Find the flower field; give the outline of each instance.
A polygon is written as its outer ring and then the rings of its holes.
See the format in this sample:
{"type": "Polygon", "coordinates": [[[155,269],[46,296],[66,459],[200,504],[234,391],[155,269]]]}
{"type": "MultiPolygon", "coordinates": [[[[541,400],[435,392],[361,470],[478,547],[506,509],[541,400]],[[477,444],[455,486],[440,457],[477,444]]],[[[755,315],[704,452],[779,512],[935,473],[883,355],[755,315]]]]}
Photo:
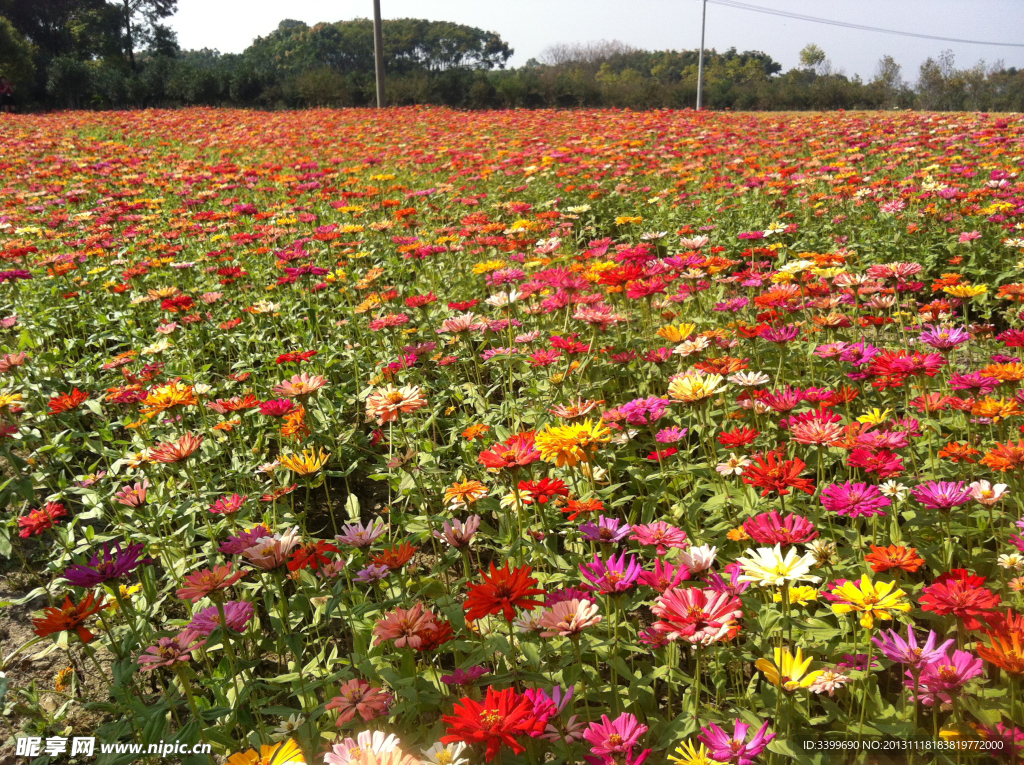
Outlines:
{"type": "MultiPolygon", "coordinates": [[[[0,161],[0,556],[13,637],[0,648],[5,735],[41,738],[40,764],[53,738],[94,734],[100,742],[208,742],[212,753],[183,756],[183,763],[361,765],[826,763],[857,760],[866,745],[898,747],[889,762],[1020,762],[1024,754],[1024,144],[1021,116],[910,113],[760,114],[403,110],[269,113],[199,110],[3,116],[0,161]]],[[[99,763],[137,762],[138,756],[105,754],[99,763]]]]}

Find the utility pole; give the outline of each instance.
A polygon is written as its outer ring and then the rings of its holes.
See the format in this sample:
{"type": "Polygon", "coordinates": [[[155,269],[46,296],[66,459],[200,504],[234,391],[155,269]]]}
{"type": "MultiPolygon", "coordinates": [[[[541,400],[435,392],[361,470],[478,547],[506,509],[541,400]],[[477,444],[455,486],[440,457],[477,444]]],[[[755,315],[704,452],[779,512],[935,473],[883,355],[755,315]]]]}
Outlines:
{"type": "Polygon", "coordinates": [[[373,0],[373,5],[374,17],[373,22],[376,89],[377,108],[385,108],[385,101],[384,70],[382,27],[380,4],[380,0],[373,0]]]}
{"type": "Polygon", "coordinates": [[[707,0],[703,0],[702,16],[701,37],[698,67],[698,82],[697,87],[696,110],[701,110],[702,106],[703,72],[704,56],[705,34],[706,10],[707,0]]]}

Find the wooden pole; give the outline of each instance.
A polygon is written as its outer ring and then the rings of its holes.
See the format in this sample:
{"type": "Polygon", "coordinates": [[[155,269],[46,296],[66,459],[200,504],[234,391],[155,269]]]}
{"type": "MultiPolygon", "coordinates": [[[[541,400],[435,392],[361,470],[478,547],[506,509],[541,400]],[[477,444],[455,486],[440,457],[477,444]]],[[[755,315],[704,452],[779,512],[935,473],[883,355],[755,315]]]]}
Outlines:
{"type": "Polygon", "coordinates": [[[385,108],[385,101],[384,68],[382,26],[380,4],[380,0],[373,0],[373,5],[374,17],[373,22],[376,89],[377,108],[385,108]]]}

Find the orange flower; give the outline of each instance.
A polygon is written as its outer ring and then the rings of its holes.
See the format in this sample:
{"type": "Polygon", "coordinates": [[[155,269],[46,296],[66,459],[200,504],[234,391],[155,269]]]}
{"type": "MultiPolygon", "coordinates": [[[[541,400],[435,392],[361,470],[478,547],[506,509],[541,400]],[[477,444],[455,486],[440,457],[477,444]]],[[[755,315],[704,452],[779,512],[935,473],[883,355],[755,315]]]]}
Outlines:
{"type": "Polygon", "coordinates": [[[990,364],[978,371],[980,375],[997,379],[1003,382],[1018,382],[1024,380],[1024,364],[1017,362],[1012,362],[1001,364],[990,364]]]}
{"type": "Polygon", "coordinates": [[[64,605],[60,608],[50,607],[45,609],[44,616],[33,620],[34,632],[37,636],[44,637],[58,632],[69,631],[74,631],[83,643],[89,643],[94,637],[93,633],[84,627],[85,620],[91,615],[97,613],[104,605],[102,597],[97,603],[95,593],[89,592],[79,604],[75,605],[66,594],[64,605]]]}
{"type": "Polygon", "coordinates": [[[479,499],[487,495],[488,491],[487,487],[479,481],[473,480],[468,480],[463,482],[456,482],[445,490],[445,503],[458,507],[464,506],[475,502],[479,499]]]}
{"type": "Polygon", "coordinates": [[[1006,472],[1021,467],[1024,463],[1024,440],[1019,440],[1015,446],[1011,441],[1004,444],[998,444],[983,457],[981,464],[1001,472],[1006,472]]]}
{"type": "Polygon", "coordinates": [[[407,542],[403,542],[376,555],[371,558],[371,563],[378,565],[383,565],[392,570],[397,570],[407,563],[414,556],[418,549],[407,542]]]}
{"type": "Polygon", "coordinates": [[[963,444],[951,441],[937,453],[940,458],[949,458],[952,462],[957,463],[963,461],[969,464],[973,464],[977,461],[971,457],[982,453],[968,444],[963,444]]]}
{"type": "Polygon", "coordinates": [[[1024,648],[1022,648],[1022,640],[1024,636],[1018,631],[998,633],[987,632],[992,646],[977,645],[977,653],[981,658],[1011,674],[1018,675],[1024,674],[1024,648]]]}
{"type": "Polygon", "coordinates": [[[71,411],[78,408],[88,397],[88,393],[79,390],[75,387],[70,394],[60,394],[51,398],[48,402],[50,414],[54,415],[71,411]]]}
{"type": "Polygon", "coordinates": [[[922,558],[918,557],[916,548],[891,545],[887,548],[871,545],[872,552],[864,557],[871,567],[875,573],[881,573],[896,568],[911,573],[917,571],[926,561],[922,558]]]}
{"type": "Polygon", "coordinates": [[[1012,416],[1016,416],[1022,414],[1015,400],[995,399],[987,397],[985,399],[975,402],[971,409],[971,414],[977,417],[982,417],[990,419],[995,423],[1012,416]]]}
{"type": "Polygon", "coordinates": [[[462,437],[471,442],[490,430],[489,426],[481,424],[474,424],[462,432],[462,437]]]}

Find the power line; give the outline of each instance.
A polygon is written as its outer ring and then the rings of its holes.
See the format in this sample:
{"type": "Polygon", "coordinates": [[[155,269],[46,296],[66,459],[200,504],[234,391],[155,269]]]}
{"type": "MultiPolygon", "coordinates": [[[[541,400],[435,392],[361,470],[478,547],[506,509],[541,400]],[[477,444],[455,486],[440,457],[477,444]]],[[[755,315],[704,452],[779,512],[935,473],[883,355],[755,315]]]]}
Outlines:
{"type": "Polygon", "coordinates": [[[917,38],[959,43],[992,46],[1024,48],[1024,44],[972,40],[939,36],[881,28],[853,23],[833,20],[759,6],[733,0],[707,0],[707,2],[725,7],[756,12],[798,20],[852,29],[917,38]]]}

